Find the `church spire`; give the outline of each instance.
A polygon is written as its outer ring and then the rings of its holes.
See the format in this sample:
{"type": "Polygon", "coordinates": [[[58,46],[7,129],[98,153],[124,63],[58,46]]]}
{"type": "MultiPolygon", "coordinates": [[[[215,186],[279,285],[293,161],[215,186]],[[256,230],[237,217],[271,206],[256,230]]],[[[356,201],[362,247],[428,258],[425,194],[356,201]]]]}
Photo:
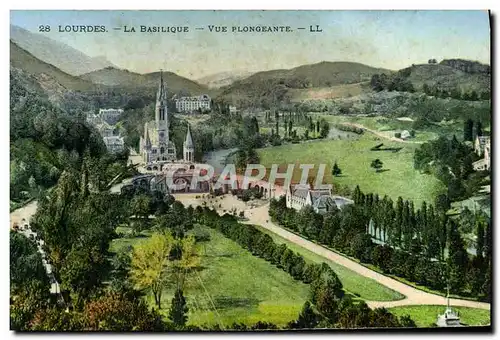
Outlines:
{"type": "Polygon", "coordinates": [[[147,149],[151,148],[152,145],[151,140],[149,134],[149,132],[146,127],[145,141],[145,145],[147,149]]]}
{"type": "Polygon", "coordinates": [[[164,82],[163,77],[163,71],[164,70],[160,69],[160,81],[157,94],[157,101],[167,100],[166,99],[166,94],[164,82]]]}
{"type": "Polygon", "coordinates": [[[187,132],[185,140],[183,147],[184,151],[184,161],[192,163],[193,161],[194,163],[194,144],[192,138],[190,129],[190,125],[188,124],[187,132]]]}
{"type": "Polygon", "coordinates": [[[188,124],[187,132],[185,142],[185,147],[188,148],[194,148],[194,144],[192,138],[190,130],[190,125],[188,124]]]}

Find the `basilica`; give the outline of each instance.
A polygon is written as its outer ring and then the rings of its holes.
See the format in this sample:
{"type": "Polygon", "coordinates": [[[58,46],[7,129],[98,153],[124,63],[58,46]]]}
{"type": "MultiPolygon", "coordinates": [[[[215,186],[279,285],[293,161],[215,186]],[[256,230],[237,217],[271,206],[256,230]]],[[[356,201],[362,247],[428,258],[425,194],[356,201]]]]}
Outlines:
{"type": "Polygon", "coordinates": [[[144,129],[144,134],[140,139],[140,151],[145,167],[149,170],[157,170],[161,171],[167,164],[176,163],[194,163],[194,146],[189,126],[183,147],[183,160],[177,160],[175,144],[169,139],[169,116],[167,106],[167,88],[163,78],[162,73],[160,73],[160,81],[156,97],[155,114],[155,121],[145,122],[144,129]]]}

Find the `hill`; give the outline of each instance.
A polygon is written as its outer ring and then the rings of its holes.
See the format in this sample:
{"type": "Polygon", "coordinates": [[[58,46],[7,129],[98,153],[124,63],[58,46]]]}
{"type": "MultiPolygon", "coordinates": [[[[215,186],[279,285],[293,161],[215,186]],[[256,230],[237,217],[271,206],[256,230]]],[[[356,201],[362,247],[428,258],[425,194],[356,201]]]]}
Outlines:
{"type": "MultiPolygon", "coordinates": [[[[118,87],[126,89],[137,88],[144,91],[155,93],[154,91],[157,87],[160,76],[160,72],[144,74],[135,73],[130,71],[113,67],[106,67],[106,68],[88,73],[81,76],[82,79],[91,82],[108,86],[118,87]]],[[[189,79],[180,76],[172,72],[163,72],[164,79],[167,83],[169,91],[172,93],[198,95],[204,93],[210,93],[209,89],[205,86],[197,83],[189,79]]]]}
{"type": "Polygon", "coordinates": [[[196,80],[199,83],[205,85],[210,88],[214,88],[215,89],[230,85],[236,81],[246,78],[253,74],[252,72],[244,71],[232,71],[230,72],[223,72],[210,75],[196,80]]]}
{"type": "MultiPolygon", "coordinates": [[[[482,94],[482,98],[488,98],[491,91],[491,69],[489,65],[485,65],[478,62],[459,59],[444,60],[440,63],[414,64],[409,67],[400,70],[388,76],[387,75],[377,74],[373,76],[370,82],[372,89],[379,91],[385,89],[391,91],[425,92],[427,94],[434,96],[459,98],[474,93],[482,94]]],[[[476,100],[477,95],[472,95],[473,99],[471,100],[476,100]]],[[[464,99],[471,99],[471,98],[461,98],[464,99]]]]}
{"type": "Polygon", "coordinates": [[[95,89],[97,87],[92,83],[75,76],[73,76],[62,71],[56,67],[37,58],[11,41],[10,44],[10,66],[24,71],[32,76],[37,80],[41,87],[49,93],[58,92],[66,90],[87,91],[95,89]]]}
{"type": "MultiPolygon", "coordinates": [[[[471,72],[466,72],[468,65],[460,63],[450,63],[444,61],[439,64],[427,64],[415,65],[407,69],[409,71],[408,80],[412,83],[416,90],[422,90],[423,84],[430,86],[435,86],[441,90],[450,91],[457,88],[463,91],[474,91],[478,92],[489,91],[491,84],[491,75],[487,72],[474,72],[474,68],[470,68],[471,72]]],[[[479,71],[485,68],[476,66],[479,71]]],[[[478,65],[487,66],[481,64],[478,65]]]]}
{"type": "Polygon", "coordinates": [[[461,59],[446,59],[442,61],[441,60],[440,64],[452,67],[467,73],[476,74],[476,73],[489,74],[491,73],[491,69],[490,65],[482,64],[476,61],[473,61],[461,59]]]}
{"type": "Polygon", "coordinates": [[[27,51],[40,60],[52,65],[69,74],[74,75],[78,75],[107,67],[113,65],[104,57],[91,57],[78,50],[71,47],[65,44],[49,38],[41,34],[33,33],[20,27],[14,25],[10,25],[10,39],[20,47],[27,51]]]}
{"type": "Polygon", "coordinates": [[[247,78],[237,81],[231,85],[221,89],[220,98],[227,101],[234,103],[239,106],[250,106],[255,105],[267,107],[271,106],[279,102],[288,102],[292,99],[292,95],[289,90],[292,89],[302,89],[331,87],[341,85],[359,83],[369,81],[372,75],[380,73],[392,73],[392,71],[378,68],[374,68],[363,64],[350,62],[321,62],[316,64],[305,65],[290,69],[284,69],[261,72],[256,73],[247,78]]]}

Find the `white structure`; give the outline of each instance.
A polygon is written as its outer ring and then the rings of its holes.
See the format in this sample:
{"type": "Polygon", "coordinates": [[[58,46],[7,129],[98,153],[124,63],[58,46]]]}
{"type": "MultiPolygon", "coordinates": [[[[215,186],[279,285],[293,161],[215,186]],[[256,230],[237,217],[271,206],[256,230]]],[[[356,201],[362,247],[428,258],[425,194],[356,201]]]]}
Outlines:
{"type": "Polygon", "coordinates": [[[111,108],[109,109],[100,109],[99,112],[100,117],[101,115],[102,120],[106,121],[109,124],[116,124],[119,118],[123,113],[123,109],[115,109],[111,108]]]}
{"type": "MultiPolygon", "coordinates": [[[[144,128],[144,134],[140,139],[140,153],[143,159],[144,164],[148,167],[160,169],[167,163],[172,163],[177,161],[176,150],[176,146],[169,138],[169,116],[167,106],[167,89],[163,80],[162,73],[160,73],[160,82],[157,93],[155,111],[155,121],[146,122],[144,128]]],[[[189,126],[184,145],[184,161],[189,162],[194,162],[194,146],[191,135],[189,126]]]]}
{"type": "Polygon", "coordinates": [[[188,113],[193,112],[199,110],[205,111],[210,110],[211,106],[211,99],[208,95],[204,94],[199,96],[186,97],[176,98],[174,99],[177,111],[180,112],[184,112],[188,113]]]}
{"type": "Polygon", "coordinates": [[[486,145],[490,145],[490,137],[488,136],[477,136],[475,140],[474,147],[475,152],[480,156],[485,152],[485,147],[486,145]]]}
{"type": "Polygon", "coordinates": [[[87,113],[86,120],[89,124],[94,125],[100,124],[102,121],[101,117],[99,115],[91,113],[87,113]]]}
{"type": "Polygon", "coordinates": [[[109,109],[103,110],[101,109],[99,114],[87,114],[86,121],[94,126],[95,126],[99,133],[102,137],[108,151],[112,153],[119,152],[123,151],[124,147],[124,139],[119,135],[115,135],[115,124],[119,117],[118,113],[123,112],[123,110],[119,109],[109,109]]]}
{"type": "Polygon", "coordinates": [[[459,314],[452,309],[450,305],[449,291],[449,287],[448,289],[447,298],[447,307],[443,315],[438,315],[437,321],[436,323],[438,327],[461,327],[460,319],[459,314]]]}
{"type": "Polygon", "coordinates": [[[95,124],[96,127],[101,135],[101,136],[105,137],[109,137],[114,136],[114,132],[115,128],[104,121],[100,121],[102,122],[95,124]]]}
{"type": "Polygon", "coordinates": [[[286,193],[286,203],[288,208],[293,208],[300,211],[303,207],[310,206],[318,213],[325,213],[331,210],[335,207],[341,209],[344,205],[353,203],[353,201],[340,196],[333,196],[330,189],[312,189],[307,185],[290,185],[286,193]]]}
{"type": "Polygon", "coordinates": [[[408,130],[403,130],[401,133],[401,139],[406,139],[410,138],[411,135],[408,130]]]}
{"type": "Polygon", "coordinates": [[[184,161],[191,163],[195,162],[194,161],[194,143],[193,143],[189,125],[188,124],[188,128],[186,138],[184,144],[183,153],[184,157],[184,161]]]}
{"type": "Polygon", "coordinates": [[[481,159],[473,163],[473,168],[477,171],[481,171],[490,170],[491,162],[491,145],[490,138],[485,139],[484,138],[482,143],[479,138],[476,138],[476,140],[475,149],[478,154],[483,155],[483,159],[481,159]]]}
{"type": "Polygon", "coordinates": [[[123,137],[119,136],[105,136],[107,137],[103,137],[104,142],[109,152],[114,153],[122,152],[125,148],[125,145],[123,137]]]}
{"type": "Polygon", "coordinates": [[[230,105],[229,108],[229,113],[232,114],[236,114],[238,111],[237,107],[232,105],[230,105]]]}

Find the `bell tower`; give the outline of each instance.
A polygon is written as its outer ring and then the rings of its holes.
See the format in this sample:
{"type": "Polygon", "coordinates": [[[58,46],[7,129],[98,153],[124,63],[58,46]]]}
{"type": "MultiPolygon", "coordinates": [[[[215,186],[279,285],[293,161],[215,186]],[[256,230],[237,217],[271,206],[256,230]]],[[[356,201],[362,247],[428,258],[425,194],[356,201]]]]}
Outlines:
{"type": "Polygon", "coordinates": [[[193,163],[194,161],[194,145],[191,134],[189,125],[188,123],[188,127],[185,141],[183,146],[184,156],[184,161],[186,162],[193,163]]]}
{"type": "Polygon", "coordinates": [[[166,87],[164,83],[163,78],[162,70],[160,70],[160,81],[156,98],[155,114],[156,124],[158,136],[158,144],[161,145],[167,144],[169,140],[168,121],[167,96],[166,87]]]}

